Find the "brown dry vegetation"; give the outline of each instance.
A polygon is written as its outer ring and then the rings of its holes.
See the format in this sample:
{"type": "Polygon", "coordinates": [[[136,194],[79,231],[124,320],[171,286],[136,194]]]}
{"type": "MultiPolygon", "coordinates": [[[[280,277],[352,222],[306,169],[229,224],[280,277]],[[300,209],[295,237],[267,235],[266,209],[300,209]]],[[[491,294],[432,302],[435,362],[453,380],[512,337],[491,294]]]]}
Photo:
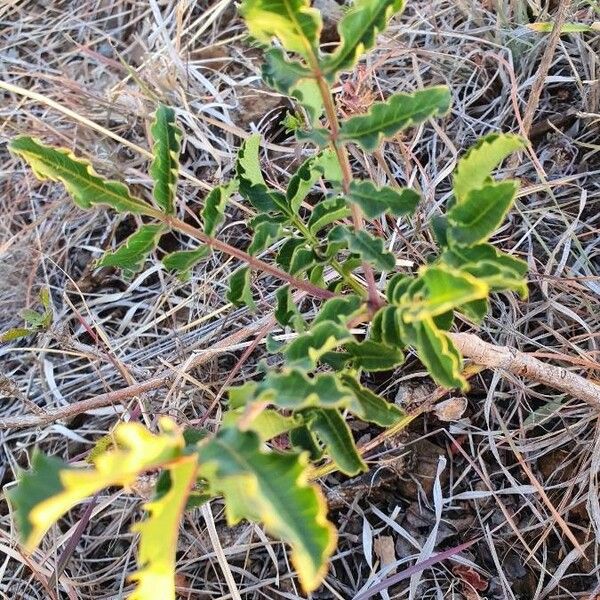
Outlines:
{"type": "MultiPolygon", "coordinates": [[[[354,151],[354,168],[382,183],[389,178],[421,189],[424,199],[415,219],[378,227],[407,268],[423,261],[434,246],[423,226],[449,196],[449,175],[459,155],[480,135],[494,130],[517,131],[530,119],[534,152],[505,167],[524,182],[517,207],[495,238],[500,246],[530,262],[530,300],[499,297],[480,331],[481,338],[530,352],[594,379],[600,379],[600,88],[599,33],[562,36],[543,64],[550,37],[527,30],[526,19],[552,20],[562,5],[570,22],[599,20],[598,2],[529,0],[412,0],[405,14],[381,38],[379,47],[338,89],[339,108],[348,115],[391,93],[444,82],[453,88],[454,106],[451,115],[387,144],[375,160],[354,151]],[[540,100],[529,96],[538,85],[540,100]]],[[[352,598],[389,574],[463,541],[479,540],[463,553],[383,592],[382,598],[596,599],[600,593],[600,429],[597,410],[551,390],[497,371],[475,374],[464,414],[458,401],[414,421],[407,435],[380,437],[370,428],[354,432],[361,446],[369,445],[370,478],[348,483],[335,474],[324,479],[341,539],[326,582],[314,598],[352,598]]],[[[73,207],[61,186],[41,184],[0,145],[0,331],[19,324],[18,310],[35,304],[40,287],[51,288],[55,324],[49,333],[0,347],[0,414],[5,417],[49,411],[168,372],[170,384],[140,397],[37,428],[0,431],[0,480],[9,488],[34,446],[77,462],[116,421],[138,406],[151,427],[157,414],[171,414],[181,422],[218,428],[224,383],[251,341],[227,336],[249,331],[272,310],[277,280],[257,277],[258,315],[225,304],[226,280],[236,263],[217,254],[198,269],[189,283],[180,283],[151,262],[130,282],[111,270],[95,271],[92,261],[127,235],[133,223],[102,210],[87,214],[73,207]]],[[[291,139],[276,126],[288,102],[259,85],[260,52],[249,47],[232,1],[2,0],[0,4],[0,80],[18,87],[0,91],[0,142],[24,132],[92,157],[98,169],[148,195],[147,158],[149,118],[158,99],[175,107],[186,134],[179,201],[193,216],[209,187],[230,173],[239,142],[254,129],[264,133],[266,173],[275,186],[302,160],[291,139]]],[[[21,553],[6,502],[0,502],[0,596],[9,599],[117,599],[127,592],[136,557],[130,525],[142,518],[143,481],[134,494],[107,491],[61,520],[31,557],[21,553]]],[[[219,501],[189,513],[182,524],[177,578],[181,599],[302,598],[281,544],[269,540],[256,525],[226,529],[219,501]],[[208,537],[206,521],[215,520],[220,542],[208,537]]],[[[371,379],[372,386],[389,399],[412,406],[435,391],[413,356],[401,370],[371,379]]],[[[222,236],[242,248],[248,243],[244,209],[232,204],[222,236]]],[[[235,384],[253,376],[264,353],[262,340],[232,379],[235,384]]],[[[330,25],[325,39],[336,39],[330,25]]]]}

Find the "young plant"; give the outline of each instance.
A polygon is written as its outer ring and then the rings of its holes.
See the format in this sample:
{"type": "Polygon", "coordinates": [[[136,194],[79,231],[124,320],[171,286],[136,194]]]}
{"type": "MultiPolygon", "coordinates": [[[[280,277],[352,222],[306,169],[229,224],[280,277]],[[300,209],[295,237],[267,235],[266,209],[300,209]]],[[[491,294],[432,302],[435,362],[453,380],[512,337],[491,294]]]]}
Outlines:
{"type": "Polygon", "coordinates": [[[178,526],[185,508],[222,495],[230,525],[244,519],[263,522],[267,531],[290,545],[292,561],[305,592],[319,587],[336,544],[336,530],[328,520],[324,494],[311,480],[312,464],[326,458],[349,477],[367,469],[346,422],[347,415],[387,428],[400,425],[407,415],[361,383],[365,372],[391,370],[402,364],[407,347],[413,349],[438,385],[466,390],[461,357],[449,334],[456,312],[477,324],[486,316],[490,293],[514,291],[526,297],[526,263],[499,250],[488,241],[502,222],[514,201],[519,182],[493,180],[492,171],[510,154],[524,146],[518,136],[496,133],[483,138],[460,159],[453,180],[454,194],[445,214],[430,223],[438,244],[438,254],[412,274],[398,269],[395,256],[367,226],[365,220],[405,217],[416,210],[420,197],[413,189],[375,185],[371,180],[354,178],[346,147],[352,143],[368,154],[405,129],[449,112],[452,94],[444,85],[392,96],[373,105],[368,113],[339,121],[331,90],[340,72],[350,70],[404,3],[400,0],[358,0],[339,23],[340,44],[330,55],[319,52],[321,14],[304,0],[245,0],[240,8],[253,38],[266,46],[263,79],[267,85],[296,99],[305,112],[305,126],[297,131],[298,138],[317,147],[290,179],[285,194],[267,186],[258,161],[260,137],[251,135],[240,147],[234,179],[215,188],[205,199],[200,229],[177,218],[176,192],[181,134],[172,108],[158,107],[152,128],[154,159],[149,171],[154,183],[153,204],[132,195],[124,184],[99,177],[87,161],[26,136],[11,141],[10,150],[25,160],[40,179],[62,181],[78,206],[87,210],[103,204],[122,214],[137,215],[143,223],[120,247],[104,256],[98,264],[116,266],[129,275],[139,270],[171,229],[198,241],[197,248],[172,252],[163,258],[164,267],[186,277],[213,250],[238,258],[242,263],[231,279],[228,300],[253,310],[252,271],[269,274],[286,284],[276,292],[275,316],[280,325],[297,332],[293,340],[280,346],[270,339],[269,348],[283,357],[283,366],[229,391],[229,410],[216,436],[181,430],[171,419],[160,419],[158,434],[132,423],[118,425],[112,447],[93,456],[93,468],[72,468],[57,459],[34,453],[31,466],[10,495],[26,548],[34,549],[53,522],[82,500],[108,486],[130,487],[141,473],[160,470],[155,497],[146,507],[147,518],[134,528],[140,535],[136,586],[131,599],[175,599],[174,574],[178,526]],[[248,223],[255,235],[245,252],[216,238],[230,197],[236,192],[256,211],[248,223]],[[323,301],[317,314],[309,319],[296,307],[291,290],[298,289],[323,301]],[[287,451],[274,450],[267,442],[283,434],[290,443],[287,451]],[[277,241],[279,249],[273,261],[257,257],[277,241]],[[319,201],[310,206],[306,196],[322,181],[319,201]],[[369,323],[366,337],[356,336],[352,330],[358,323],[369,323]],[[387,278],[385,296],[375,282],[387,278]]]}

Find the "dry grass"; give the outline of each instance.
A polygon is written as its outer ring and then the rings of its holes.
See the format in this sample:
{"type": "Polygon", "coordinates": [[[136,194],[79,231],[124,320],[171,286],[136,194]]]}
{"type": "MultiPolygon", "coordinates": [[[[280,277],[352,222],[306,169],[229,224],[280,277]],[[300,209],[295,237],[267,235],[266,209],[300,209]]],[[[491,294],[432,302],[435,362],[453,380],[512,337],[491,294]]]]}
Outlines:
{"type": "MultiPolygon", "coordinates": [[[[313,598],[351,598],[395,570],[465,540],[482,538],[457,561],[440,564],[384,592],[383,598],[594,599],[600,591],[599,424],[591,409],[534,384],[490,372],[474,377],[464,418],[449,424],[430,414],[412,424],[410,438],[380,444],[367,457],[377,476],[374,484],[360,488],[332,516],[341,530],[341,542],[324,587],[313,598]],[[403,456],[409,457],[401,476],[388,474],[403,456]],[[478,593],[470,584],[482,580],[488,587],[478,593]]],[[[259,52],[249,49],[231,2],[7,0],[0,4],[0,79],[24,90],[3,93],[0,108],[0,139],[26,132],[93,157],[99,171],[125,181],[147,194],[148,118],[158,99],[175,106],[186,133],[180,203],[196,211],[207,189],[230,172],[239,141],[256,127],[268,136],[267,173],[276,185],[300,158],[290,153],[291,140],[276,137],[262,115],[279,115],[286,102],[258,85],[259,52]]],[[[126,235],[131,224],[101,210],[87,215],[72,207],[60,186],[42,185],[0,145],[0,331],[18,323],[18,310],[33,305],[42,285],[51,289],[56,321],[51,333],[0,348],[2,415],[59,407],[170,370],[178,374],[177,384],[140,399],[148,424],[161,412],[215,429],[219,424],[221,388],[246,345],[236,342],[191,370],[185,366],[191,352],[206,353],[229,334],[247,328],[271,309],[276,281],[260,280],[260,315],[233,309],[222,300],[234,262],[214,256],[184,285],[152,265],[128,283],[112,272],[94,272],[92,261],[126,235]]],[[[531,129],[534,152],[504,170],[524,181],[519,205],[497,236],[499,245],[529,260],[531,299],[498,298],[481,331],[482,338],[518,348],[600,378],[599,328],[600,320],[600,130],[599,35],[561,36],[549,67],[531,129]]],[[[453,87],[454,107],[450,117],[386,145],[382,155],[368,160],[357,151],[353,165],[383,183],[390,177],[421,189],[425,199],[415,220],[379,226],[398,257],[419,264],[434,247],[422,226],[449,196],[449,176],[459,154],[481,134],[497,130],[519,131],[548,37],[529,32],[521,23],[524,0],[489,2],[470,0],[413,0],[404,16],[383,36],[380,47],[339,90],[341,109],[350,114],[393,92],[446,81],[453,87]]],[[[0,503],[0,596],[12,599],[117,599],[130,588],[126,577],[136,566],[129,525],[142,517],[140,496],[105,492],[93,504],[78,508],[54,528],[34,556],[21,555],[5,502],[0,503]],[[67,545],[86,509],[92,516],[74,549],[67,545]]],[[[250,599],[301,598],[281,544],[269,541],[255,525],[225,529],[219,502],[211,504],[221,544],[214,544],[206,526],[208,512],[191,511],[182,528],[177,580],[182,598],[205,599],[240,597],[250,599]]],[[[34,444],[75,462],[133,406],[105,408],[36,430],[0,431],[0,476],[9,487],[34,444]]],[[[406,398],[431,391],[419,364],[412,358],[398,374],[371,382],[387,398],[406,398]]],[[[232,205],[223,236],[240,244],[248,242],[241,209],[232,205]]],[[[598,3],[573,1],[568,19],[588,22],[598,19],[598,3]]],[[[240,381],[253,375],[260,348],[233,379],[240,381]]],[[[530,0],[529,10],[542,9],[539,20],[550,20],[545,2],[530,0]]],[[[356,431],[361,444],[370,442],[373,431],[356,431]]],[[[333,490],[343,479],[334,475],[324,481],[333,490]]]]}

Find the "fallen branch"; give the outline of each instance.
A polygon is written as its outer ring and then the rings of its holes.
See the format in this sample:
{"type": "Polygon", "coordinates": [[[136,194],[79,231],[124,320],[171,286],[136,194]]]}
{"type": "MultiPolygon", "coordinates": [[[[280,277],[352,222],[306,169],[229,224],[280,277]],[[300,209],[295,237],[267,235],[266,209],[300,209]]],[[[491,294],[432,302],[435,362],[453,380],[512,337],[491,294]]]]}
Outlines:
{"type": "Polygon", "coordinates": [[[596,409],[600,409],[600,385],[593,382],[562,367],[545,363],[528,354],[506,346],[498,346],[485,342],[475,335],[466,333],[451,333],[450,336],[464,357],[468,358],[477,364],[490,368],[499,368],[516,375],[561,391],[587,403],[596,409]]]}

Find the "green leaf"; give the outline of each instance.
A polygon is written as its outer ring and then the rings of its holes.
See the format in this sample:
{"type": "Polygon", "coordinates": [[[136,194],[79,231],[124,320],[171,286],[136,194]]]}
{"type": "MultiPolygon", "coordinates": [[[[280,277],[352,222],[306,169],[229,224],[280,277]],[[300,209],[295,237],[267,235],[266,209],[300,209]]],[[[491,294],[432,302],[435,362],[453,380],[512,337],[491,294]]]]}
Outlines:
{"type": "Polygon", "coordinates": [[[291,325],[296,331],[303,331],[305,328],[305,323],[292,297],[290,286],[282,286],[275,293],[277,303],[274,315],[278,323],[284,327],[291,325]]]}
{"type": "Polygon", "coordinates": [[[353,476],[368,469],[359,455],[349,427],[345,420],[337,409],[312,408],[302,412],[308,427],[325,446],[325,451],[335,463],[340,471],[349,476],[353,476]]]}
{"type": "Polygon", "coordinates": [[[310,459],[312,461],[320,460],[323,456],[323,450],[314,434],[305,424],[292,430],[289,435],[290,443],[294,449],[303,450],[309,453],[310,459]]]}
{"type": "Polygon", "coordinates": [[[262,521],[269,533],[291,545],[291,559],[303,587],[307,593],[317,589],[325,575],[328,561],[336,545],[336,535],[334,527],[327,520],[325,499],[318,487],[308,482],[308,458],[306,454],[278,453],[263,450],[259,437],[254,433],[228,428],[223,430],[212,440],[201,447],[199,453],[202,466],[202,474],[208,481],[212,492],[224,494],[227,521],[231,526],[244,518],[254,521],[262,521]]]}
{"type": "Polygon", "coordinates": [[[269,45],[273,37],[276,37],[287,51],[296,53],[310,60],[314,57],[317,52],[322,25],[321,16],[318,10],[311,7],[309,0],[244,0],[239,8],[246,22],[250,34],[260,42],[269,45]]]}
{"type": "Polygon", "coordinates": [[[251,272],[249,267],[244,267],[234,272],[229,281],[229,290],[227,294],[227,300],[237,306],[246,306],[251,310],[256,310],[256,305],[252,297],[251,284],[251,272]]]}
{"type": "Polygon", "coordinates": [[[323,112],[323,100],[317,83],[311,71],[296,61],[288,59],[280,48],[271,48],[265,54],[265,61],[262,68],[262,76],[265,84],[281,93],[296,99],[305,109],[312,124],[317,124],[323,112]]]}
{"type": "Polygon", "coordinates": [[[122,269],[125,276],[131,276],[140,270],[150,254],[156,247],[160,238],[165,232],[165,227],[160,224],[147,224],[142,226],[134,233],[114,252],[106,253],[98,262],[98,267],[105,267],[112,266],[122,269]]]}
{"type": "Polygon", "coordinates": [[[324,151],[310,158],[303,163],[290,180],[286,193],[286,199],[292,215],[297,215],[302,202],[306,197],[317,181],[324,175],[328,175],[338,181],[341,179],[340,168],[334,153],[330,150],[324,150],[324,151]]]}
{"type": "Polygon", "coordinates": [[[81,208],[88,209],[95,205],[107,205],[119,212],[135,214],[152,214],[153,208],[141,200],[131,196],[127,187],[120,182],[107,180],[98,176],[89,162],[75,157],[71,151],[61,148],[53,148],[44,144],[40,141],[30,137],[22,136],[11,141],[8,146],[9,150],[14,154],[24,159],[30,166],[38,179],[55,181],[63,183],[76,204],[81,208]]]}
{"type": "Polygon", "coordinates": [[[453,267],[462,267],[471,264],[476,264],[482,261],[492,262],[505,269],[512,272],[516,278],[522,278],[527,274],[528,266],[524,260],[518,258],[502,252],[490,243],[484,243],[475,246],[467,247],[454,247],[445,251],[442,255],[442,260],[453,267]]]}
{"type": "Polygon", "coordinates": [[[393,276],[388,283],[386,291],[386,295],[390,303],[396,304],[400,303],[403,295],[407,292],[409,288],[414,282],[414,277],[400,273],[393,276]]]}
{"type": "Polygon", "coordinates": [[[438,384],[448,388],[458,388],[465,390],[469,387],[461,373],[462,369],[462,357],[447,334],[437,328],[431,318],[425,318],[416,324],[418,337],[417,350],[418,355],[432,377],[438,384]]]}
{"type": "Polygon", "coordinates": [[[363,301],[360,297],[354,294],[328,299],[322,306],[313,321],[312,326],[325,322],[335,322],[344,324],[361,308],[363,301]]]}
{"type": "Polygon", "coordinates": [[[464,201],[455,205],[447,214],[449,225],[447,234],[450,245],[471,246],[485,242],[499,227],[513,203],[518,187],[518,182],[509,180],[498,183],[490,183],[481,188],[471,190],[464,201]]]}
{"type": "Polygon", "coordinates": [[[347,198],[360,207],[367,218],[372,219],[377,217],[385,213],[389,213],[398,217],[411,214],[413,213],[420,199],[419,194],[411,189],[405,188],[398,190],[386,186],[378,188],[370,181],[355,181],[351,183],[347,198]]]}
{"type": "Polygon", "coordinates": [[[345,342],[354,338],[345,327],[332,321],[323,321],[314,326],[307,332],[298,336],[285,347],[283,351],[288,366],[300,368],[306,370],[314,369],[322,355],[335,349],[345,342]]]}
{"type": "Polygon", "coordinates": [[[152,598],[160,598],[166,600],[175,600],[175,569],[179,524],[187,504],[190,493],[196,479],[198,458],[195,454],[181,458],[168,469],[170,480],[170,489],[159,498],[143,506],[148,512],[148,518],[132,527],[132,531],[140,534],[138,561],[142,567],[130,577],[137,585],[129,600],[148,600],[152,598]]]}
{"type": "MultiPolygon", "coordinates": [[[[288,432],[298,427],[302,421],[298,415],[290,416],[285,416],[273,409],[264,409],[254,417],[247,426],[247,430],[255,432],[258,435],[262,442],[266,442],[278,436],[288,432]]],[[[221,427],[233,427],[237,425],[241,416],[245,415],[243,407],[224,413],[221,427]]]]}
{"type": "Polygon", "coordinates": [[[273,220],[269,220],[267,221],[262,221],[256,225],[254,235],[251,243],[247,250],[248,254],[254,256],[266,249],[283,235],[283,230],[281,224],[273,220]]]}
{"type": "Polygon", "coordinates": [[[458,204],[467,200],[469,193],[473,190],[482,188],[491,181],[490,177],[492,172],[507,156],[516,151],[523,148],[526,144],[525,140],[517,135],[500,133],[488,135],[480,139],[458,162],[453,181],[453,189],[458,204]]]}
{"type": "Polygon", "coordinates": [[[246,139],[239,150],[236,165],[236,172],[239,183],[239,193],[254,206],[259,212],[271,212],[280,210],[286,207],[285,196],[268,188],[263,177],[260,167],[259,156],[260,138],[260,134],[255,134],[246,139]]]}
{"type": "Polygon", "coordinates": [[[330,233],[328,237],[330,242],[345,242],[351,252],[359,255],[363,261],[368,262],[381,271],[390,271],[396,266],[396,261],[393,254],[384,250],[383,240],[372,235],[365,230],[353,231],[343,226],[336,226],[330,233]]]}
{"type": "Polygon", "coordinates": [[[346,374],[341,377],[343,384],[352,390],[356,401],[361,406],[361,418],[366,421],[376,424],[382,427],[391,427],[397,423],[407,415],[403,411],[393,404],[387,401],[360,384],[354,377],[346,374]]]}
{"type": "Polygon", "coordinates": [[[352,356],[355,368],[360,368],[370,372],[391,370],[404,362],[404,354],[398,347],[394,347],[372,340],[366,340],[361,342],[353,342],[345,344],[345,350],[352,356]]]}
{"type": "Polygon", "coordinates": [[[381,309],[375,314],[371,324],[369,336],[373,341],[380,342],[392,347],[404,348],[407,344],[402,325],[401,310],[396,306],[386,306],[381,309]]]}
{"type": "Polygon", "coordinates": [[[150,174],[154,182],[153,195],[156,203],[161,210],[167,214],[173,214],[175,210],[175,200],[178,175],[182,133],[176,122],[175,111],[169,107],[161,105],[157,108],[151,130],[153,141],[153,159],[150,169],[150,174]]]}
{"type": "Polygon", "coordinates": [[[37,332],[38,331],[34,329],[24,328],[15,327],[17,328],[12,328],[6,331],[0,335],[0,342],[7,342],[26,337],[37,332]]]}
{"type": "Polygon", "coordinates": [[[307,270],[311,267],[316,264],[316,256],[313,250],[308,247],[305,240],[296,238],[289,238],[282,246],[276,258],[276,262],[284,270],[290,274],[295,276],[307,270]]]}
{"type": "Polygon", "coordinates": [[[328,129],[320,127],[316,127],[308,130],[300,130],[296,131],[296,139],[300,142],[310,142],[319,148],[326,148],[331,140],[331,134],[328,129]]]}
{"type": "Polygon", "coordinates": [[[313,209],[308,222],[308,229],[314,235],[330,224],[350,216],[351,212],[347,205],[346,201],[341,197],[334,197],[319,202],[313,209]]]}
{"type": "Polygon", "coordinates": [[[356,0],[338,24],[340,42],[335,51],[322,62],[322,69],[332,84],[338,71],[345,70],[351,70],[361,56],[375,45],[377,35],[386,28],[391,17],[404,9],[405,0],[356,0]]]}
{"type": "Polygon", "coordinates": [[[438,265],[429,265],[420,269],[420,278],[424,284],[423,292],[416,294],[413,298],[403,299],[407,304],[408,309],[404,316],[404,320],[409,323],[431,317],[442,315],[455,308],[471,301],[486,298],[489,293],[489,286],[483,281],[467,273],[438,265]]]}
{"type": "Polygon", "coordinates": [[[165,256],[162,260],[164,267],[169,270],[177,272],[179,277],[184,280],[188,278],[191,270],[195,265],[210,254],[211,250],[209,246],[200,246],[199,248],[192,250],[175,251],[165,256]]]}
{"type": "MultiPolygon", "coordinates": [[[[596,21],[596,22],[589,24],[571,22],[563,23],[560,30],[560,34],[594,32],[600,31],[600,22],[596,21]]],[[[554,30],[555,24],[554,22],[537,22],[524,25],[532,31],[544,33],[550,33],[554,30]]],[[[596,6],[596,11],[598,10],[596,6]]]]}
{"type": "Polygon", "coordinates": [[[489,302],[487,298],[473,301],[463,304],[456,309],[468,318],[477,324],[481,323],[489,311],[489,302]]]}
{"type": "Polygon", "coordinates": [[[528,290],[526,282],[522,277],[515,275],[515,272],[493,261],[484,260],[477,263],[468,264],[463,267],[463,271],[484,282],[489,286],[491,290],[497,292],[501,291],[514,290],[523,298],[528,297],[528,290]]]}
{"type": "Polygon", "coordinates": [[[204,233],[213,238],[217,231],[219,226],[223,219],[226,206],[229,199],[235,190],[236,186],[235,182],[230,182],[229,184],[216,186],[205,198],[202,214],[204,233]]]}
{"type": "Polygon", "coordinates": [[[20,315],[26,323],[32,326],[37,329],[43,327],[45,315],[34,310],[30,309],[23,309],[20,314],[20,315]]]}
{"type": "Polygon", "coordinates": [[[357,143],[366,151],[375,151],[383,140],[392,137],[402,130],[436,116],[445,114],[450,109],[451,97],[449,89],[445,86],[435,86],[410,94],[400,93],[392,96],[386,101],[373,104],[367,115],[356,116],[342,122],[340,130],[340,141],[351,141],[357,143]]]}
{"type": "Polygon", "coordinates": [[[16,519],[25,547],[30,551],[36,547],[50,526],[75,505],[87,497],[109,486],[131,487],[140,473],[157,468],[181,455],[184,444],[182,435],[170,419],[164,418],[160,420],[161,434],[154,435],[139,423],[122,423],[115,430],[115,438],[118,449],[100,454],[95,460],[95,468],[75,469],[52,457],[47,457],[36,451],[32,458],[32,469],[20,476],[17,487],[9,491],[8,495],[16,511],[16,519]]]}

